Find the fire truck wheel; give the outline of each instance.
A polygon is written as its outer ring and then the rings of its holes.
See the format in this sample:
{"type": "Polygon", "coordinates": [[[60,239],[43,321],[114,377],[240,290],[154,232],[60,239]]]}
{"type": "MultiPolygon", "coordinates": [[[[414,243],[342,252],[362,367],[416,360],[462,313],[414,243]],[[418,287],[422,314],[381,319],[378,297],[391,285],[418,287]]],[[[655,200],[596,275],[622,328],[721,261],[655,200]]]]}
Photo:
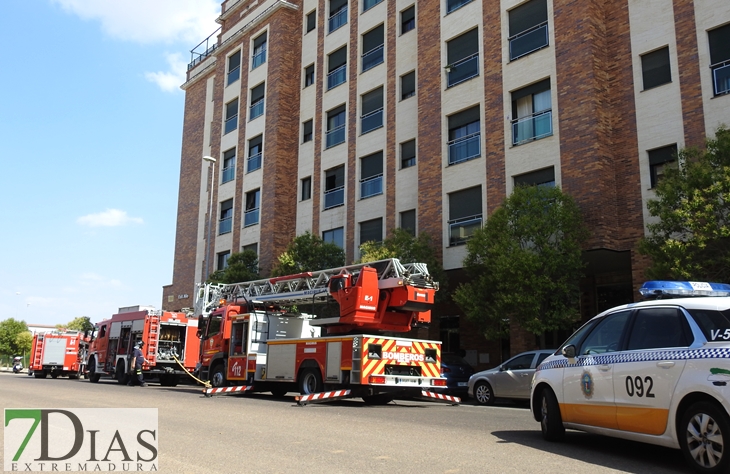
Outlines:
{"type": "Polygon", "coordinates": [[[224,367],[222,363],[220,363],[215,365],[211,372],[210,376],[210,380],[211,384],[214,388],[226,386],[228,385],[225,375],[224,367]]]}
{"type": "Polygon", "coordinates": [[[305,395],[322,392],[323,390],[323,384],[321,376],[318,369],[307,368],[303,370],[299,378],[300,395],[305,395]]]}
{"type": "Polygon", "coordinates": [[[89,359],[89,364],[88,379],[93,383],[97,383],[102,375],[96,373],[96,362],[94,358],[89,359]]]}
{"type": "Polygon", "coordinates": [[[115,377],[117,379],[118,383],[126,385],[129,381],[129,376],[126,372],[125,368],[125,364],[123,361],[119,361],[116,366],[115,377]]]}
{"type": "Polygon", "coordinates": [[[37,378],[46,378],[47,376],[47,375],[46,371],[42,370],[40,371],[35,371],[34,373],[34,377],[37,378]]]}

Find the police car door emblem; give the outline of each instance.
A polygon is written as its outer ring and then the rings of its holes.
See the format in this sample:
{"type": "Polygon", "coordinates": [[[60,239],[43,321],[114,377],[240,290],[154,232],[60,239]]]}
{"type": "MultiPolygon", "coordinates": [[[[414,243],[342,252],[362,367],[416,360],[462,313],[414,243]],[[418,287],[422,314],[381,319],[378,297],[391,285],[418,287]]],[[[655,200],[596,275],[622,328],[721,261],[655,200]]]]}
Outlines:
{"type": "Polygon", "coordinates": [[[584,371],[581,377],[581,389],[583,393],[586,398],[591,398],[593,394],[593,381],[590,372],[584,371]]]}

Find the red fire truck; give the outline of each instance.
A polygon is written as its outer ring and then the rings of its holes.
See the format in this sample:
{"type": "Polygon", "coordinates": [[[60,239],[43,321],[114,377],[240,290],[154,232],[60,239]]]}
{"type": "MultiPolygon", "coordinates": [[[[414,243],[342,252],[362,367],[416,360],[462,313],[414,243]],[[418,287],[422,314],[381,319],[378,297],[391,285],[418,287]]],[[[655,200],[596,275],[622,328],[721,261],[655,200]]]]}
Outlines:
{"type": "Polygon", "coordinates": [[[187,370],[193,369],[197,363],[199,345],[196,337],[198,321],[185,313],[159,311],[151,307],[132,306],[119,309],[119,313],[96,324],[89,350],[87,375],[91,382],[98,382],[102,375],[110,376],[125,385],[129,379],[128,371],[135,343],[144,341],[143,353],[146,360],[142,367],[145,379],[157,378],[162,386],[175,386],[185,372],[175,359],[179,360],[187,370]]]}
{"type": "Polygon", "coordinates": [[[47,332],[34,334],[32,346],[32,357],[29,368],[36,378],[45,378],[49,375],[54,379],[60,376],[67,376],[72,379],[76,379],[84,372],[88,347],[88,337],[79,331],[67,330],[55,330],[47,332]]]}
{"type": "Polygon", "coordinates": [[[446,386],[446,381],[440,374],[441,342],[402,337],[395,334],[409,331],[416,325],[430,322],[430,312],[438,286],[429,275],[425,264],[401,264],[396,258],[369,263],[235,284],[205,284],[200,287],[196,303],[201,338],[200,375],[212,385],[205,394],[228,393],[239,391],[270,392],[277,396],[292,392],[300,392],[299,402],[339,398],[362,397],[367,403],[385,403],[399,396],[439,398],[458,403],[459,398],[444,396],[433,397],[430,389],[446,386]],[[236,388],[227,387],[231,381],[239,384],[236,388]]]}

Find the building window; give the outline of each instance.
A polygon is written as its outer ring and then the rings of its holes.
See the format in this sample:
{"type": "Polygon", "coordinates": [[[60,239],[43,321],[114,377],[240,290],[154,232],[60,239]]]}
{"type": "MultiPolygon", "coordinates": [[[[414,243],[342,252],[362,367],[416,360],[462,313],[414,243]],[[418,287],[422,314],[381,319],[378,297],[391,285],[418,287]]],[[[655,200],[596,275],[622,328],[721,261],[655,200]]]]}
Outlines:
{"type": "Polygon", "coordinates": [[[341,248],[344,248],[344,228],[342,227],[337,228],[325,231],[322,234],[322,238],[324,242],[328,243],[332,243],[336,245],[341,248]]]}
{"type": "Polygon", "coordinates": [[[306,21],[305,34],[315,29],[316,27],[316,10],[313,10],[313,11],[307,14],[306,17],[306,21]]]}
{"type": "Polygon", "coordinates": [[[227,85],[229,85],[236,81],[240,78],[240,70],[241,54],[240,50],[232,54],[228,59],[228,64],[227,85]]]}
{"type": "Polygon", "coordinates": [[[372,30],[362,35],[363,43],[362,52],[362,72],[366,71],[384,62],[384,26],[381,24],[372,30]]]}
{"type": "Polygon", "coordinates": [[[512,93],[512,116],[516,118],[512,120],[513,145],[518,145],[552,135],[552,122],[551,99],[550,80],[546,79],[537,83],[519,90],[512,93]]]}
{"type": "Polygon", "coordinates": [[[415,166],[416,162],[416,143],[415,139],[414,139],[401,143],[400,147],[401,155],[401,169],[410,167],[415,166]]]}
{"type": "Polygon", "coordinates": [[[510,60],[514,60],[548,46],[548,29],[547,4],[546,0],[532,0],[509,11],[509,38],[510,60]]]}
{"type": "Polygon", "coordinates": [[[380,87],[372,91],[362,95],[361,102],[362,111],[361,120],[361,134],[364,134],[383,126],[383,88],[380,87]]]}
{"type": "Polygon", "coordinates": [[[328,23],[329,33],[330,33],[338,29],[347,23],[347,10],[348,12],[347,0],[330,0],[329,19],[328,23]]]}
{"type": "Polygon", "coordinates": [[[235,178],[235,176],[236,149],[232,148],[232,149],[225,151],[223,155],[222,180],[222,184],[231,181],[235,178]]]}
{"type": "Polygon", "coordinates": [[[301,196],[301,201],[305,201],[311,199],[311,176],[301,179],[301,191],[300,198],[301,196]]]}
{"type": "Polygon", "coordinates": [[[481,186],[466,189],[448,194],[449,202],[449,246],[464,245],[474,232],[482,226],[482,201],[481,186]]]}
{"type": "Polygon", "coordinates": [[[458,315],[454,316],[441,316],[439,319],[439,333],[440,341],[442,341],[442,353],[457,353],[460,349],[460,320],[458,315]]]}
{"type": "Polygon", "coordinates": [[[250,244],[242,246],[242,252],[251,251],[257,254],[258,256],[258,244],[256,243],[252,243],[254,244],[250,244]]]}
{"type": "Polygon", "coordinates": [[[259,222],[260,194],[260,190],[258,189],[246,193],[245,209],[244,214],[244,227],[246,227],[260,223],[259,222]]]}
{"type": "Polygon", "coordinates": [[[328,65],[327,88],[329,90],[345,82],[346,78],[347,47],[343,47],[328,55],[328,65]]]}
{"type": "Polygon", "coordinates": [[[345,114],[345,105],[342,105],[326,113],[327,115],[326,149],[342,143],[345,141],[345,123],[346,119],[345,114]]]}
{"type": "Polygon", "coordinates": [[[224,134],[226,134],[237,129],[238,105],[238,100],[237,98],[232,101],[226,104],[226,111],[224,129],[224,134]]]}
{"type": "Polygon", "coordinates": [[[404,211],[400,213],[400,228],[404,230],[414,237],[416,234],[416,213],[415,209],[413,210],[404,211]]]}
{"type": "Polygon", "coordinates": [[[538,186],[555,187],[555,178],[554,167],[549,167],[543,169],[515,176],[514,177],[514,186],[538,186]]]}
{"type": "Polygon", "coordinates": [[[382,2],[382,0],[364,0],[363,5],[363,11],[366,11],[378,4],[382,2]]]}
{"type": "Polygon", "coordinates": [[[455,164],[470,160],[479,157],[481,153],[480,115],[479,106],[476,106],[448,117],[449,129],[448,155],[449,159],[449,165],[455,164]]]}
{"type": "Polygon", "coordinates": [[[263,33],[254,40],[252,61],[252,65],[251,69],[254,69],[262,64],[266,62],[267,44],[267,33],[263,33]]]}
{"type": "Polygon", "coordinates": [[[248,150],[248,154],[246,170],[247,173],[260,169],[262,165],[262,134],[249,140],[248,150]]]}
{"type": "Polygon", "coordinates": [[[383,193],[383,152],[380,151],[362,158],[360,161],[361,166],[360,187],[360,198],[363,199],[383,193]]]}
{"type": "Polygon", "coordinates": [[[648,151],[650,170],[650,180],[651,188],[655,188],[667,168],[677,166],[677,144],[667,146],[648,151]]]}
{"type": "Polygon", "coordinates": [[[313,120],[311,119],[304,122],[303,121],[303,125],[302,130],[303,130],[302,141],[304,143],[311,141],[313,138],[313,120]]]}
{"type": "Polygon", "coordinates": [[[304,86],[305,88],[313,84],[314,84],[315,76],[314,64],[310,64],[312,65],[307,66],[304,71],[304,86]]]}
{"type": "Polygon", "coordinates": [[[473,0],[447,0],[447,14],[452,12],[467,4],[471,2],[473,0]]]}
{"type": "Polygon", "coordinates": [[[230,256],[230,251],[225,251],[217,254],[217,265],[216,269],[220,271],[226,269],[228,265],[228,260],[230,256]]]}
{"type": "Polygon", "coordinates": [[[714,95],[720,95],[730,93],[730,24],[708,31],[708,35],[710,50],[710,58],[714,89],[714,95]]]}
{"type": "Polygon", "coordinates": [[[342,165],[325,171],[324,207],[324,209],[327,209],[343,205],[344,203],[344,166],[342,165]]]}
{"type": "Polygon", "coordinates": [[[361,245],[366,242],[374,242],[378,243],[382,242],[382,218],[375,219],[369,220],[360,223],[360,243],[361,245]]]}
{"type": "Polygon", "coordinates": [[[452,87],[474,77],[479,76],[479,44],[478,29],[475,28],[447,42],[447,59],[448,63],[445,67],[447,75],[447,87],[452,87]]]}
{"type": "Polygon", "coordinates": [[[250,115],[249,120],[252,120],[260,116],[264,113],[264,105],[265,83],[261,83],[261,84],[251,89],[250,115]]]}
{"type": "Polygon", "coordinates": [[[229,199],[220,203],[219,233],[219,234],[223,234],[231,232],[232,228],[233,208],[233,199],[229,199]]]}
{"type": "Polygon", "coordinates": [[[415,71],[412,71],[402,76],[401,77],[401,101],[411,97],[415,96],[415,71]]]}
{"type": "Polygon", "coordinates": [[[415,6],[411,6],[401,12],[401,35],[406,33],[414,29],[416,25],[415,22],[415,6]]]}
{"type": "Polygon", "coordinates": [[[649,89],[671,82],[671,71],[670,67],[669,50],[667,46],[656,51],[645,54],[641,56],[643,83],[644,90],[649,89]]]}

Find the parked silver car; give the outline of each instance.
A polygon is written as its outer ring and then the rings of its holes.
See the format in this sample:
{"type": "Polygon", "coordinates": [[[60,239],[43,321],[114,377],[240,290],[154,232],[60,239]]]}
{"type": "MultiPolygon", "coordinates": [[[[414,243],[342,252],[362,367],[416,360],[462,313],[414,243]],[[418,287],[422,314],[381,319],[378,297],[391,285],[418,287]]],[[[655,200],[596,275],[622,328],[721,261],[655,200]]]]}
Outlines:
{"type": "Polygon", "coordinates": [[[554,353],[556,349],[546,349],[524,352],[513,357],[497,367],[479,372],[471,376],[468,382],[468,393],[481,405],[492,405],[496,398],[518,399],[529,400],[532,380],[536,368],[545,358],[554,353]]]}

